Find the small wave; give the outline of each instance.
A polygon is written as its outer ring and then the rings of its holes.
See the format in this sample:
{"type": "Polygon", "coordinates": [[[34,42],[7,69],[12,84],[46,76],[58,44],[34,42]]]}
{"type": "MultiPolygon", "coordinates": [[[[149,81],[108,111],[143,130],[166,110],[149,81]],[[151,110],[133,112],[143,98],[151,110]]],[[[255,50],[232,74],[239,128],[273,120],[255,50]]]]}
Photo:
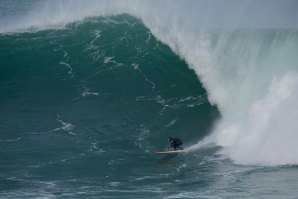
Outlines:
{"type": "Polygon", "coordinates": [[[22,137],[19,137],[15,139],[1,140],[0,141],[1,142],[14,142],[18,141],[22,139],[22,137]]]}

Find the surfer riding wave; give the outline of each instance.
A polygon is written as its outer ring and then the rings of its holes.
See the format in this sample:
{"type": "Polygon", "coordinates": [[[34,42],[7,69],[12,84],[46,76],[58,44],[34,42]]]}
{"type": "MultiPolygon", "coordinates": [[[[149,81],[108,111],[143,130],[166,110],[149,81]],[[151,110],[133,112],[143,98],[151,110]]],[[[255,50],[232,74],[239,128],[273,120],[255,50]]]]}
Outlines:
{"type": "Polygon", "coordinates": [[[177,149],[177,148],[181,150],[183,150],[183,148],[181,146],[183,145],[183,141],[182,140],[178,138],[168,137],[168,141],[169,141],[171,145],[170,146],[168,149],[169,151],[172,147],[174,150],[175,152],[177,149]]]}

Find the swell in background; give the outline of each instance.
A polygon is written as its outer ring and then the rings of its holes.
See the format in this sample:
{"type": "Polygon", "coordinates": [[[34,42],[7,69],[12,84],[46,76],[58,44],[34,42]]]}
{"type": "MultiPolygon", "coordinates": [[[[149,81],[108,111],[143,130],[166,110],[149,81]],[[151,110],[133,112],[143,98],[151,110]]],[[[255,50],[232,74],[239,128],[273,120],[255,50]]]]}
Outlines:
{"type": "Polygon", "coordinates": [[[19,20],[8,18],[1,26],[0,32],[20,31],[62,27],[67,24],[92,16],[105,16],[126,13],[140,18],[156,37],[169,46],[189,64],[196,72],[199,78],[208,92],[210,102],[216,104],[219,108],[223,117],[215,128],[213,133],[202,141],[195,145],[191,149],[201,148],[202,143],[215,143],[223,147],[222,153],[226,155],[239,164],[260,164],[264,165],[297,164],[298,160],[297,130],[298,106],[298,37],[297,24],[298,6],[296,1],[229,1],[163,1],[159,2],[153,1],[70,1],[35,1],[39,3],[19,20]]]}

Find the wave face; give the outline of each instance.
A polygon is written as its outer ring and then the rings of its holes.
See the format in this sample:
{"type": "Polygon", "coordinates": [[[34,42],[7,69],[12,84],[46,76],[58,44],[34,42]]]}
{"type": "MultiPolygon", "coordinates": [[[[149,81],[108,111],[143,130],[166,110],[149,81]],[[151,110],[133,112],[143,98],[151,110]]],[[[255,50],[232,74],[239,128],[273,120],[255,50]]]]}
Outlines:
{"type": "MultiPolygon", "coordinates": [[[[0,134],[1,196],[7,198],[51,198],[56,197],[87,198],[94,197],[135,198],[149,198],[173,195],[172,191],[176,190],[176,185],[171,186],[167,182],[177,179],[189,165],[196,165],[200,157],[190,156],[186,159],[178,159],[177,164],[168,159],[162,160],[152,154],[167,147],[167,136],[180,136],[188,146],[207,135],[219,114],[217,108],[209,104],[206,92],[193,71],[188,68],[186,63],[173,53],[170,48],[157,40],[138,18],[125,15],[111,17],[94,17],[75,23],[69,24],[63,28],[5,34],[0,35],[0,134]]],[[[190,173],[180,179],[186,183],[193,181],[190,173]]]]}

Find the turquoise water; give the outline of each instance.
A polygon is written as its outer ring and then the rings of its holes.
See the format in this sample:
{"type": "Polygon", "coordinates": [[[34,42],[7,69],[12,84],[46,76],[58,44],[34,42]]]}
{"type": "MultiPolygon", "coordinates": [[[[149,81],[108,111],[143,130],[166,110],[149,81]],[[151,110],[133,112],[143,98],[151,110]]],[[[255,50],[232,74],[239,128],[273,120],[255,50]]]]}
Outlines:
{"type": "MultiPolygon", "coordinates": [[[[298,170],[295,164],[283,164],[274,166],[253,164],[237,164],[235,160],[221,152],[227,148],[214,143],[201,147],[197,143],[218,132],[214,132],[220,122],[233,119],[237,121],[240,117],[228,117],[233,109],[221,109],[221,104],[211,103],[210,96],[212,91],[206,82],[205,76],[197,75],[197,68],[186,58],[173,52],[173,47],[159,41],[140,19],[127,14],[98,17],[89,17],[59,27],[41,28],[31,27],[23,31],[0,33],[0,198],[297,198],[297,182],[298,170]],[[167,136],[176,136],[182,139],[186,149],[196,146],[196,150],[191,150],[183,154],[164,156],[158,156],[153,153],[168,147],[167,136]]],[[[283,31],[267,29],[263,31],[230,31],[221,38],[221,31],[210,32],[215,56],[220,53],[221,48],[225,49],[225,56],[218,56],[216,61],[233,66],[224,73],[233,74],[234,64],[245,63],[243,70],[249,68],[254,47],[261,42],[261,47],[256,59],[260,66],[268,64],[267,57],[277,54],[282,57],[282,53],[274,51],[274,46],[283,46],[283,53],[294,49],[297,36],[295,29],[283,31]],[[229,63],[225,57],[234,58],[236,51],[243,55],[241,61],[234,59],[229,63]],[[242,50],[244,45],[248,51],[242,50]]],[[[28,8],[34,5],[35,1],[28,1],[26,5],[19,1],[4,1],[1,8],[7,12],[1,16],[8,25],[11,16],[23,15],[28,8]]],[[[287,64],[295,71],[295,51],[290,51],[287,64]]],[[[246,98],[240,102],[231,100],[228,104],[236,107],[247,103],[247,99],[253,98],[246,92],[246,98]]],[[[265,66],[257,71],[252,67],[253,74],[259,73],[258,81],[262,78],[261,74],[267,70],[265,66]]],[[[226,83],[219,75],[217,81],[226,87],[234,82],[226,83]]],[[[240,74],[236,82],[240,85],[238,79],[244,80],[240,74]]]]}

